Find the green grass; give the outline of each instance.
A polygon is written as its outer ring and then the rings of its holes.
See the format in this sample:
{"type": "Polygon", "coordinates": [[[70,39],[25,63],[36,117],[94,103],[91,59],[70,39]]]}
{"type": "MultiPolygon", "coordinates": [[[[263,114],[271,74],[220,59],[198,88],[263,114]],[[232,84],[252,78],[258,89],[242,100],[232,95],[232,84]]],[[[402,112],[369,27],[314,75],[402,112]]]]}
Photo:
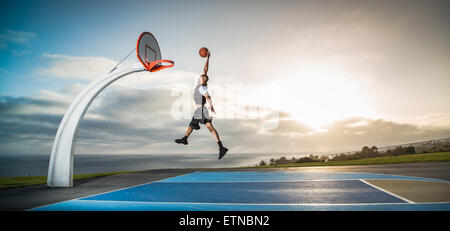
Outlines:
{"type": "Polygon", "coordinates": [[[320,162],[298,163],[294,163],[275,165],[257,166],[252,168],[261,168],[284,167],[299,167],[322,166],[333,166],[356,165],[365,165],[388,164],[413,163],[439,162],[450,162],[450,152],[441,152],[439,153],[421,154],[417,154],[396,156],[369,158],[354,160],[336,161],[320,162]]]}
{"type": "MultiPolygon", "coordinates": [[[[32,185],[45,184],[47,181],[47,176],[26,176],[22,177],[0,177],[0,189],[28,186],[32,185]]],[[[137,172],[135,171],[121,171],[119,172],[95,173],[89,174],[78,174],[74,175],[73,179],[75,180],[86,179],[96,177],[106,176],[132,172],[137,172]]]]}

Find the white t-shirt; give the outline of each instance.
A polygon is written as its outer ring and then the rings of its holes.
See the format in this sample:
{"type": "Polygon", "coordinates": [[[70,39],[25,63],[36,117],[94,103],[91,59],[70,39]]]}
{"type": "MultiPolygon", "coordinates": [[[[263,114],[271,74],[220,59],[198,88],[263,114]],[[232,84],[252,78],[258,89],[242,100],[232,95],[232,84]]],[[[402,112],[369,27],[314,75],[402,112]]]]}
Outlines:
{"type": "Polygon", "coordinates": [[[199,89],[200,94],[204,96],[206,95],[204,94],[208,94],[207,90],[207,86],[200,86],[199,89]]]}

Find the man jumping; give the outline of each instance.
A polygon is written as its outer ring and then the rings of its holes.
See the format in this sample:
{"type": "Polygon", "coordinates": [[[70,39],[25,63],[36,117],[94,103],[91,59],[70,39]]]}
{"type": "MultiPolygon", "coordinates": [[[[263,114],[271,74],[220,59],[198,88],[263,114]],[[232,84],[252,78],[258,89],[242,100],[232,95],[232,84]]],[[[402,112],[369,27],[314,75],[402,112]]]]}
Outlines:
{"type": "Polygon", "coordinates": [[[211,99],[207,91],[207,83],[209,79],[207,73],[209,64],[210,52],[208,51],[207,55],[207,59],[204,67],[204,71],[202,75],[198,78],[198,84],[194,91],[194,100],[196,104],[196,108],[195,112],[184,137],[180,139],[176,139],[175,142],[181,144],[187,145],[188,143],[187,139],[193,130],[199,130],[200,128],[199,123],[205,124],[208,129],[212,134],[216,140],[218,144],[219,148],[219,155],[218,159],[220,159],[225,155],[228,150],[227,148],[223,147],[222,143],[216,130],[212,124],[212,117],[209,116],[208,110],[205,106],[206,100],[209,104],[211,112],[215,113],[214,107],[213,107],[211,99]]]}

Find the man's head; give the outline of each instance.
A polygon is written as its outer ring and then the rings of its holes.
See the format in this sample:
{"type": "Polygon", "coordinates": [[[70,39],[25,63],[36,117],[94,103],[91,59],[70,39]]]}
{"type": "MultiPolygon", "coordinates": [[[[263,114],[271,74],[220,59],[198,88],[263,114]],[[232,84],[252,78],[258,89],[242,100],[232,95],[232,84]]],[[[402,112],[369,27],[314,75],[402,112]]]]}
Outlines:
{"type": "Polygon", "coordinates": [[[206,86],[209,79],[209,77],[207,75],[203,74],[199,77],[198,84],[205,86],[206,86]]]}

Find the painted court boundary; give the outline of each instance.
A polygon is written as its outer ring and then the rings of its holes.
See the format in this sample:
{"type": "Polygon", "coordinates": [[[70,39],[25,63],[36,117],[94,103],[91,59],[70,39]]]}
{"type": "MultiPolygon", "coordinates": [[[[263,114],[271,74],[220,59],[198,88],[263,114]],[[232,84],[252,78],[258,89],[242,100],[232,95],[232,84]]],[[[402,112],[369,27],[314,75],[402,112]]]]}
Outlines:
{"type": "Polygon", "coordinates": [[[281,175],[297,173],[301,177],[307,176],[311,172],[280,171],[268,172],[248,171],[236,172],[204,172],[196,171],[152,182],[145,183],[128,187],[91,195],[70,200],[37,207],[27,211],[46,211],[59,210],[63,211],[72,210],[87,211],[85,210],[104,211],[189,211],[195,210],[218,211],[228,211],[279,210],[283,211],[296,210],[305,210],[309,211],[320,210],[326,210],[347,211],[356,210],[360,211],[409,210],[421,210],[425,211],[434,210],[450,210],[450,202],[422,203],[416,203],[386,190],[369,183],[363,179],[357,179],[353,178],[345,179],[332,179],[335,173],[340,174],[341,177],[346,174],[354,174],[354,177],[361,175],[367,176],[371,175],[370,179],[388,179],[392,177],[397,180],[411,180],[428,181],[444,183],[449,183],[449,181],[436,179],[384,174],[377,174],[353,172],[313,172],[318,176],[324,173],[327,179],[317,179],[273,180],[265,181],[263,180],[251,181],[251,175],[261,173],[269,176],[279,174],[281,175]],[[278,182],[282,183],[310,181],[345,181],[348,180],[357,180],[373,188],[396,198],[407,203],[226,203],[190,202],[136,201],[120,200],[122,201],[88,199],[88,198],[105,194],[127,190],[155,183],[182,183],[186,184],[193,183],[231,183],[278,182]],[[202,177],[209,175],[223,175],[227,176],[241,174],[245,179],[245,175],[249,176],[250,180],[240,180],[228,181],[224,179],[218,181],[202,180],[202,177]]]}

